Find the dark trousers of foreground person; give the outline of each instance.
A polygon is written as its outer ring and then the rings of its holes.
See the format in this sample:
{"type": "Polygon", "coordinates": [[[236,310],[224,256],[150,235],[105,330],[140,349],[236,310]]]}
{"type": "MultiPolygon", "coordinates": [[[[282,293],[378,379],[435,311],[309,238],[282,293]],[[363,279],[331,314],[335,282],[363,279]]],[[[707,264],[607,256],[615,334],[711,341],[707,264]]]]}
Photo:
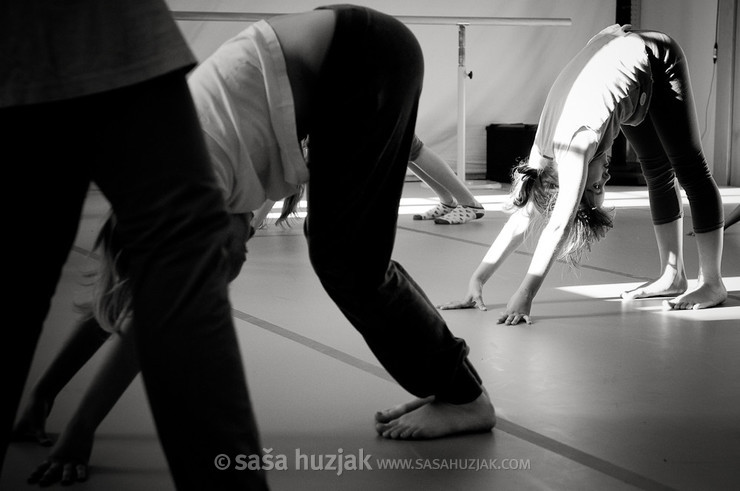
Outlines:
{"type": "Polygon", "coordinates": [[[266,489],[264,474],[257,472],[216,470],[213,462],[217,455],[259,454],[260,445],[232,320],[228,295],[224,245],[228,222],[221,192],[217,189],[183,71],[125,88],[69,100],[0,110],[0,127],[5,143],[4,169],[5,173],[4,226],[17,246],[6,282],[10,287],[5,312],[16,311],[24,321],[4,326],[0,335],[2,444],[0,462],[5,458],[8,439],[41,329],[65,261],[75,238],[82,208],[90,182],[94,182],[110,202],[118,220],[118,237],[129,255],[134,314],[133,326],[145,388],[172,476],[178,489],[266,489]],[[16,188],[11,202],[9,188],[16,188]]]}

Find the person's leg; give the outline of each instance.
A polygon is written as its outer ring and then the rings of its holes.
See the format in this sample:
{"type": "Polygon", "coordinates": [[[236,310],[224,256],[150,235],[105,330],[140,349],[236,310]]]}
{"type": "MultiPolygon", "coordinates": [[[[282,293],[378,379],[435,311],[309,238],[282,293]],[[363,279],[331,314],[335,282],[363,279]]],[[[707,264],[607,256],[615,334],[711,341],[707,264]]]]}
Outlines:
{"type": "Polygon", "coordinates": [[[378,432],[392,438],[426,438],[467,431],[488,431],[494,424],[493,409],[477,375],[467,359],[468,349],[463,340],[454,337],[431,302],[403,268],[391,259],[400,200],[415,122],[423,68],[420,51],[410,32],[393,18],[361,9],[339,11],[335,36],[321,75],[319,97],[321,112],[312,128],[310,138],[311,178],[305,227],[312,264],[326,290],[343,313],[360,332],[379,361],[406,390],[427,401],[402,414],[395,412],[393,421],[379,421],[378,432]],[[366,46],[369,52],[360,51],[359,46],[366,46]]]}
{"type": "Polygon", "coordinates": [[[45,431],[45,422],[51,410],[56,397],[62,389],[80,369],[98,350],[105,342],[109,338],[110,334],[104,331],[89,311],[85,311],[82,315],[75,329],[30,391],[28,403],[22,411],[13,431],[13,440],[18,441],[35,441],[44,446],[49,446],[53,443],[45,431]]]}
{"type": "Polygon", "coordinates": [[[484,213],[482,206],[463,183],[458,178],[451,169],[439,156],[423,144],[416,153],[416,157],[409,162],[409,166],[414,173],[427,184],[440,198],[440,203],[454,206],[443,215],[433,217],[438,224],[463,224],[482,217],[484,213]]]}
{"type": "Polygon", "coordinates": [[[724,231],[722,227],[711,231],[702,233],[696,232],[695,236],[697,243],[699,262],[698,282],[695,288],[669,301],[664,305],[668,308],[685,310],[690,309],[696,310],[715,306],[724,302],[727,298],[728,294],[721,275],[721,261],[723,250],[723,239],[724,231]]]}
{"type": "Polygon", "coordinates": [[[738,205],[726,218],[724,228],[726,230],[731,226],[739,221],[740,221],[740,205],[738,205]]]}
{"type": "Polygon", "coordinates": [[[429,175],[419,166],[417,165],[416,161],[408,161],[408,169],[423,182],[428,185],[431,190],[437,195],[440,203],[445,205],[451,209],[456,206],[457,202],[453,194],[429,175]]]}
{"type": "Polygon", "coordinates": [[[15,240],[23,260],[11,261],[4,277],[8,288],[2,298],[7,311],[20,312],[23,317],[23,325],[13,326],[3,329],[0,341],[0,382],[3,392],[0,405],[0,471],[3,463],[15,417],[34,354],[35,348],[64,264],[76,234],[81,210],[90,178],[79,163],[74,141],[77,136],[76,103],[68,102],[0,109],[0,132],[4,140],[4,178],[9,185],[24,187],[28,193],[6,193],[3,202],[3,223],[11,240],[15,240]]]}
{"type": "Polygon", "coordinates": [[[723,229],[724,221],[721,195],[704,158],[687,64],[681,48],[671,38],[659,33],[644,34],[655,55],[651,59],[654,83],[649,113],[657,134],[679,182],[685,191],[689,202],[693,227],[696,237],[699,256],[699,270],[697,287],[669,301],[667,305],[677,309],[697,309],[710,307],[722,303],[728,297],[721,275],[721,259],[723,247],[723,229]]]}
{"type": "Polygon", "coordinates": [[[420,149],[419,155],[415,161],[417,168],[428,178],[447,190],[460,205],[476,208],[482,207],[467,187],[458,178],[447,163],[442,160],[440,156],[425,145],[420,149]]]}
{"type": "Polygon", "coordinates": [[[658,277],[622,294],[623,299],[632,299],[678,295],[684,292],[688,285],[683,260],[683,217],[681,195],[672,168],[651,120],[648,116],[638,127],[623,126],[622,130],[638,156],[647,185],[654,230],[658,247],[660,266],[660,272],[658,277]]]}
{"type": "Polygon", "coordinates": [[[90,125],[90,134],[101,157],[93,177],[110,202],[117,217],[117,232],[130,260],[129,273],[133,295],[133,332],[143,378],[160,439],[178,489],[261,489],[267,486],[262,471],[219,470],[212,464],[216,455],[259,455],[261,449],[231,315],[227,289],[226,240],[229,219],[208,158],[198,120],[183,73],[175,73],[100,97],[96,104],[105,108],[90,125]],[[117,148],[113,156],[104,149],[117,148]]]}
{"type": "Polygon", "coordinates": [[[455,209],[457,202],[451,192],[447,190],[444,186],[437,182],[415,163],[420,157],[421,152],[424,147],[423,142],[414,134],[411,147],[408,164],[408,169],[412,171],[414,174],[431,188],[439,198],[438,204],[422,213],[413,215],[413,220],[432,220],[445,214],[455,209]]]}

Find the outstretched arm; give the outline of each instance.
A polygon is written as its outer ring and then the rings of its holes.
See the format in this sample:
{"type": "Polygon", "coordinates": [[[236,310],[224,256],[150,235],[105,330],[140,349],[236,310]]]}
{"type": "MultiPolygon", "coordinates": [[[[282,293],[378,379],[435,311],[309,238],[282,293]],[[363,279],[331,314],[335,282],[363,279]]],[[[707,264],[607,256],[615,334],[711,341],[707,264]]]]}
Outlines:
{"type": "Polygon", "coordinates": [[[508,303],[505,312],[501,314],[498,322],[509,325],[524,322],[531,323],[530,314],[532,302],[557,256],[562,249],[576,213],[584,191],[589,162],[593,155],[596,144],[595,136],[591,131],[585,130],[579,132],[573,139],[567,149],[558,153],[556,157],[558,162],[558,177],[559,191],[555,206],[549,219],[541,234],[526,276],[508,303]]]}
{"type": "Polygon", "coordinates": [[[44,446],[50,446],[52,442],[45,430],[45,423],[57,395],[68,382],[108,339],[109,334],[102,329],[91,312],[85,312],[72,333],[38,381],[31,390],[28,403],[25,407],[13,431],[13,439],[17,441],[34,441],[44,446]]]}
{"type": "Polygon", "coordinates": [[[29,482],[38,483],[44,486],[60,481],[64,484],[87,480],[87,468],[93,444],[95,431],[100,424],[138,373],[139,366],[133,342],[133,336],[127,328],[112,337],[107,355],[83,397],[77,409],[60,436],[49,455],[48,459],[39,465],[29,478],[29,482]]]}
{"type": "Polygon", "coordinates": [[[491,246],[478,267],[470,278],[468,292],[464,300],[451,302],[437,307],[443,310],[470,308],[476,307],[480,310],[487,310],[482,297],[483,286],[510,254],[518,248],[522,243],[534,212],[527,207],[518,209],[511,215],[491,246]]]}
{"type": "MultiPolygon", "coordinates": [[[[95,432],[100,424],[123,394],[140,370],[133,337],[130,328],[130,321],[123,325],[121,332],[112,335],[106,356],[90,384],[75,412],[52,449],[48,458],[37,467],[29,478],[29,482],[38,483],[44,486],[60,481],[64,484],[87,480],[88,470],[88,462],[91,454],[95,432]]],[[[250,225],[251,213],[244,214],[232,214],[227,248],[229,268],[229,282],[238,274],[246,258],[246,243],[255,231],[250,225]]],[[[90,318],[86,325],[87,338],[99,337],[105,334],[94,319],[90,318]],[[95,326],[95,331],[89,326],[95,326]]],[[[82,354],[67,355],[75,360],[82,358],[82,354]]]]}

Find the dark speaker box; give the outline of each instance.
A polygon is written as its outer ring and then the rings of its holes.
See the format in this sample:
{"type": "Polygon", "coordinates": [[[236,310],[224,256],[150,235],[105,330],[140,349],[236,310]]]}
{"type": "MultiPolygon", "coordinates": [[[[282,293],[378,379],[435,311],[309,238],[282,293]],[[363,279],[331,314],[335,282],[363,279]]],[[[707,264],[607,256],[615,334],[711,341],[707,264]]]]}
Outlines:
{"type": "Polygon", "coordinates": [[[534,141],[537,125],[531,124],[491,124],[486,127],[487,137],[486,162],[486,180],[507,183],[511,183],[511,171],[518,161],[528,156],[534,141]]]}

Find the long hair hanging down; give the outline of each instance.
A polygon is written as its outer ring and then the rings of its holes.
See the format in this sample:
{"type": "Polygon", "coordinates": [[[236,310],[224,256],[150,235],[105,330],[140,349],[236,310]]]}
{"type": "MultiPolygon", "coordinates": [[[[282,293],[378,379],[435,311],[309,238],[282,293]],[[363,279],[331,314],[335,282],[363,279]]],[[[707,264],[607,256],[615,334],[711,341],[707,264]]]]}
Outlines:
{"type": "MultiPolygon", "coordinates": [[[[290,225],[289,217],[297,215],[299,204],[305,193],[306,185],[301,183],[296,191],[297,192],[283,199],[283,203],[280,215],[274,224],[279,225],[290,225]]],[[[309,146],[309,135],[301,141],[302,155],[308,163],[310,155],[309,146]]]]}
{"type": "MultiPolygon", "coordinates": [[[[131,319],[132,311],[132,293],[128,276],[128,260],[115,231],[116,223],[116,216],[111,212],[106,219],[95,241],[94,248],[100,255],[100,261],[96,269],[86,275],[92,288],[92,298],[90,302],[78,305],[78,309],[83,315],[94,316],[102,328],[108,332],[119,332],[124,323],[131,319]]],[[[284,199],[281,216],[277,219],[276,224],[288,223],[290,216],[296,214],[298,206],[305,190],[302,184],[295,194],[284,199]]]]}
{"type": "MultiPolygon", "coordinates": [[[[559,190],[558,177],[552,166],[548,165],[541,169],[530,167],[527,159],[521,159],[512,170],[512,185],[507,208],[524,208],[529,202],[545,222],[550,218],[556,202],[559,190]]],[[[569,229],[567,238],[557,258],[566,262],[569,266],[574,267],[580,263],[584,255],[591,250],[591,245],[605,236],[609,229],[613,228],[613,211],[594,206],[588,203],[584,193],[575,218],[569,229]]]]}
{"type": "Polygon", "coordinates": [[[94,316],[102,328],[108,332],[119,332],[124,323],[131,317],[132,294],[127,274],[128,265],[126,256],[117,238],[115,231],[116,219],[112,212],[106,219],[95,241],[94,248],[100,255],[100,261],[95,270],[86,275],[92,287],[92,301],[79,305],[78,309],[85,315],[94,316]]]}
{"type": "Polygon", "coordinates": [[[281,225],[285,224],[290,226],[289,217],[297,215],[299,205],[305,191],[305,185],[301,184],[298,188],[297,192],[285,198],[284,198],[280,216],[276,219],[275,225],[281,225]]]}
{"type": "MultiPolygon", "coordinates": [[[[111,212],[106,219],[95,241],[94,248],[100,255],[100,261],[96,269],[86,275],[92,290],[92,300],[77,306],[79,311],[85,316],[94,316],[102,328],[108,332],[119,332],[125,322],[131,319],[132,311],[132,293],[128,276],[128,260],[115,231],[116,223],[116,216],[111,212]]],[[[300,185],[295,195],[285,198],[281,214],[276,223],[278,224],[287,223],[290,216],[295,214],[304,191],[304,186],[300,185]]]]}

